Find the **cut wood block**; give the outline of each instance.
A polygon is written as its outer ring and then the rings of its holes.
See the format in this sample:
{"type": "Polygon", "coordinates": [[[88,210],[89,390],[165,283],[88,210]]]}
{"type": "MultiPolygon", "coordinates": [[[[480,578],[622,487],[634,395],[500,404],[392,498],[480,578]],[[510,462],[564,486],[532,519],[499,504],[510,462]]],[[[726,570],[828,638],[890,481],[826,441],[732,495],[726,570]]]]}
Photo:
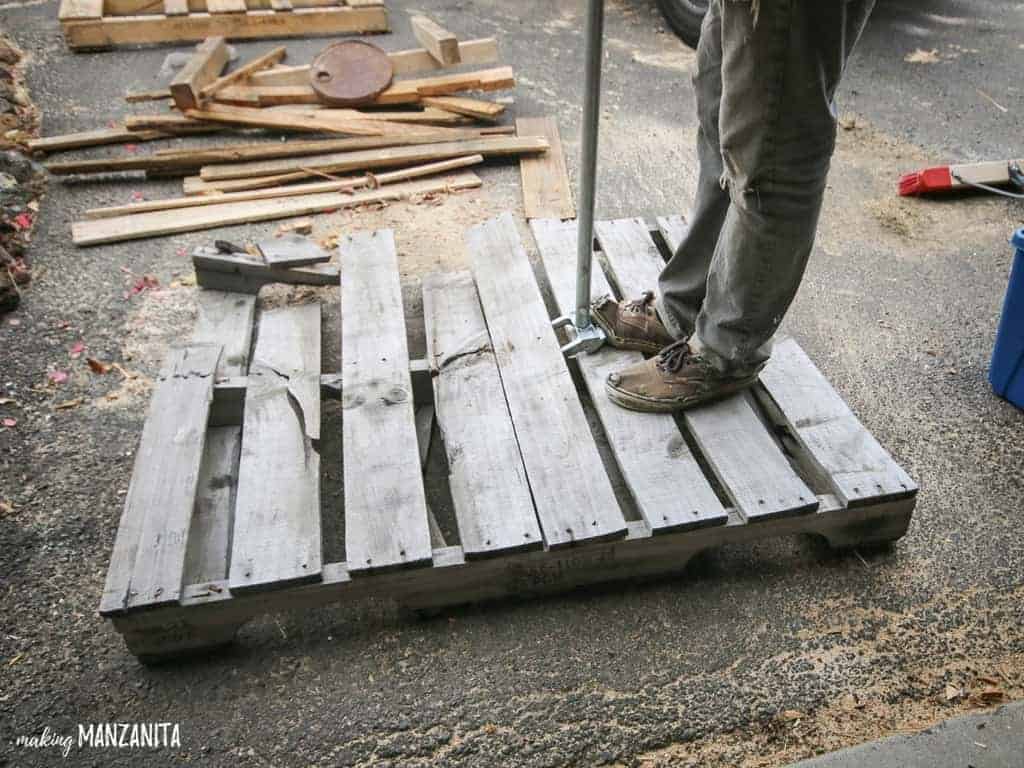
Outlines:
{"type": "Polygon", "coordinates": [[[483,309],[491,337],[507,400],[543,533],[550,548],[625,536],[627,528],[551,324],[512,216],[508,214],[469,229],[466,238],[483,309]]]}
{"type": "Polygon", "coordinates": [[[62,0],[59,10],[58,19],[62,22],[67,21],[100,19],[103,15],[104,5],[102,0],[62,0]]]}
{"type": "MultiPolygon", "coordinates": [[[[211,414],[200,472],[187,549],[184,582],[189,584],[227,579],[235,493],[241,444],[241,422],[230,426],[212,426],[213,418],[211,414]]],[[[217,381],[247,374],[256,301],[255,296],[203,290],[197,294],[197,318],[192,338],[194,343],[219,343],[224,346],[216,372],[217,381]]]]}
{"type": "Polygon", "coordinates": [[[199,104],[199,94],[202,88],[215,80],[227,64],[229,59],[228,47],[223,37],[213,37],[208,39],[198,46],[196,51],[170,84],[170,92],[176,106],[182,111],[197,108],[199,104]]]}
{"type": "Polygon", "coordinates": [[[492,121],[497,120],[505,110],[505,105],[483,100],[460,97],[425,96],[421,98],[421,103],[427,107],[434,107],[441,110],[481,120],[492,121]]]}
{"type": "Polygon", "coordinates": [[[771,358],[760,378],[774,412],[788,427],[808,456],[814,468],[828,481],[839,499],[848,509],[885,500],[911,496],[917,492],[917,485],[865,428],[793,338],[776,339],[771,358]]]}
{"type": "MultiPolygon", "coordinates": [[[[240,81],[246,78],[254,72],[271,66],[283,60],[286,54],[285,46],[279,46],[249,62],[203,86],[200,92],[201,98],[208,98],[229,85],[240,81]]],[[[243,0],[216,0],[216,2],[225,4],[241,2],[243,12],[245,9],[243,0]]],[[[211,9],[211,13],[218,12],[211,9]]],[[[215,0],[207,0],[208,3],[215,0]]]]}
{"type": "Polygon", "coordinates": [[[298,172],[298,178],[313,175],[312,171],[333,173],[389,167],[440,160],[478,153],[486,158],[545,152],[549,147],[547,140],[539,137],[494,137],[432,144],[421,144],[343,153],[336,153],[292,159],[204,166],[199,174],[204,181],[220,181],[298,172]]]}
{"type": "Polygon", "coordinates": [[[520,162],[525,214],[527,218],[571,219],[576,217],[571,187],[556,120],[552,117],[539,118],[519,118],[516,122],[518,136],[543,136],[550,145],[549,151],[543,155],[522,158],[520,162]]]}
{"type": "Polygon", "coordinates": [[[206,0],[206,6],[207,12],[211,14],[234,13],[245,13],[247,10],[245,0],[206,0]]]}
{"type": "Polygon", "coordinates": [[[342,324],[342,362],[345,550],[347,570],[353,575],[431,563],[432,551],[424,490],[420,466],[397,254],[391,230],[350,234],[339,245],[344,277],[341,288],[342,324]]]}
{"type": "MultiPolygon", "coordinates": [[[[745,392],[718,402],[683,412],[684,423],[710,466],[744,518],[751,522],[816,511],[819,500],[796,473],[763,424],[745,392]]],[[[595,232],[604,253],[610,280],[627,297],[637,296],[657,285],[663,262],[644,222],[638,218],[596,223],[595,232]]],[[[679,245],[669,233],[664,233],[672,251],[679,245]]]]}
{"type": "Polygon", "coordinates": [[[66,43],[73,49],[93,49],[125,44],[144,44],[199,41],[211,36],[224,36],[232,40],[284,37],[306,37],[389,31],[387,10],[381,6],[361,8],[325,7],[299,9],[290,13],[277,13],[272,10],[251,10],[245,13],[205,13],[195,12],[182,16],[168,16],[142,13],[138,15],[93,17],[61,21],[66,43]]]}
{"type": "MultiPolygon", "coordinates": [[[[596,353],[581,355],[575,358],[625,481],[641,514],[654,534],[724,524],[729,520],[726,511],[704,475],[671,414],[644,413],[627,410],[611,402],[606,394],[605,383],[610,373],[643,361],[642,353],[615,349],[607,345],[596,353]]],[[[570,315],[575,309],[576,262],[578,237],[576,221],[565,222],[555,219],[533,219],[531,225],[559,312],[570,315]]],[[[613,292],[598,268],[592,275],[592,295],[595,299],[613,292]]]]}
{"type": "MultiPolygon", "coordinates": [[[[309,82],[309,64],[296,66],[280,66],[252,74],[248,81],[255,86],[307,86],[309,82]]],[[[388,53],[396,76],[414,74],[443,68],[424,48],[388,53]]],[[[498,46],[495,38],[485,38],[459,43],[459,50],[461,65],[478,65],[495,63],[498,59],[498,46]]]]}
{"type": "Polygon", "coordinates": [[[262,241],[256,246],[268,266],[273,267],[297,267],[330,261],[330,255],[314,241],[302,235],[292,233],[262,241]]]}
{"type": "Polygon", "coordinates": [[[459,64],[461,60],[458,41],[455,35],[425,16],[417,15],[411,17],[410,21],[413,33],[417,40],[441,66],[453,66],[459,64]]]}
{"type": "Polygon", "coordinates": [[[220,345],[195,345],[172,349],[165,360],[158,378],[135,458],[135,464],[117,534],[100,608],[100,614],[109,615],[131,609],[177,602],[181,594],[188,535],[198,483],[209,412],[213,397],[214,376],[221,353],[220,345]]]}
{"type": "Polygon", "coordinates": [[[165,16],[181,16],[189,14],[189,7],[188,0],[163,0],[163,8],[165,16]]]}
{"type": "Polygon", "coordinates": [[[471,273],[460,272],[452,274],[431,273],[422,281],[428,357],[434,372],[435,411],[448,459],[450,485],[463,550],[467,558],[484,557],[542,547],[543,541],[493,350],[471,273]]]}
{"type": "Polygon", "coordinates": [[[467,171],[447,179],[414,181],[393,185],[382,189],[348,195],[336,192],[286,198],[203,206],[192,209],[187,217],[174,210],[145,213],[87,221],[75,222],[72,226],[73,241],[76,245],[83,246],[207,229],[223,226],[293,217],[376,202],[402,199],[412,195],[432,194],[480,186],[480,179],[474,174],[467,171]]]}
{"type": "Polygon", "coordinates": [[[263,310],[246,389],[243,433],[229,575],[231,592],[274,589],[320,579],[322,564],[319,455],[320,423],[320,304],[263,310]]]}

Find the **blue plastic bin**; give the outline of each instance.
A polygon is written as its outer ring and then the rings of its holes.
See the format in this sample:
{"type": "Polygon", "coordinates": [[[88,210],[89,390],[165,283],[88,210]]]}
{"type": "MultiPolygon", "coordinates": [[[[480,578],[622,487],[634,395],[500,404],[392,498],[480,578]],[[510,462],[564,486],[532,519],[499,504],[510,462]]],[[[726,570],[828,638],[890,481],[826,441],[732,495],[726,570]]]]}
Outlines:
{"type": "Polygon", "coordinates": [[[989,376],[990,382],[996,394],[1006,399],[1020,408],[1024,408],[1024,227],[1015,232],[1011,240],[1016,252],[1010,276],[1001,319],[995,342],[989,376]]]}

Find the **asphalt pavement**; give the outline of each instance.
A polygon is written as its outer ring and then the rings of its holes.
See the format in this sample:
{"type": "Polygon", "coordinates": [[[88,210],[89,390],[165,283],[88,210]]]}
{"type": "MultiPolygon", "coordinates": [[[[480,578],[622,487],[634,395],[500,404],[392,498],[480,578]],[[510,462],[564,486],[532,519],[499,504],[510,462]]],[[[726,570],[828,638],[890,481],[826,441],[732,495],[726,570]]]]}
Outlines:
{"type": "MultiPolygon", "coordinates": [[[[985,378],[1011,257],[1007,239],[1024,221],[1021,204],[982,196],[928,202],[896,200],[898,173],[931,164],[1020,156],[1021,66],[1024,62],[1024,8],[997,0],[881,1],[839,94],[843,124],[819,239],[803,288],[785,324],[869,428],[921,485],[918,508],[907,537],[887,550],[840,554],[804,537],[727,548],[698,557],[680,577],[641,586],[612,586],[545,599],[455,610],[429,621],[411,621],[382,604],[273,615],[246,624],[233,648],[207,659],[150,668],[140,665],[95,611],[146,406],[127,383],[93,376],[68,358],[68,347],[81,338],[93,353],[151,377],[167,344],[182,334],[192,300],[183,253],[216,236],[257,238],[275,227],[265,225],[77,250],[68,227],[86,208],[130,200],[139,179],[49,185],[33,247],[36,278],[17,313],[0,320],[0,396],[17,400],[18,427],[0,432],[0,497],[14,507],[0,521],[0,765],[138,765],[141,755],[129,750],[76,750],[64,761],[52,750],[13,747],[18,735],[74,732],[80,722],[172,721],[181,724],[182,746],[144,753],[145,765],[316,766],[666,765],[776,766],[899,732],[924,729],[947,717],[1024,696],[1024,547],[1020,535],[1024,414],[992,395],[985,378]],[[128,276],[156,275],[163,290],[125,298],[128,276]],[[55,366],[75,372],[60,390],[45,382],[55,366]],[[84,406],[55,409],[79,396],[84,406]]],[[[603,218],[684,212],[694,180],[692,54],[670,35],[651,0],[615,0],[608,5],[599,212],[603,218]]],[[[575,176],[582,80],[582,2],[532,0],[388,0],[396,33],[376,40],[389,50],[413,46],[405,11],[421,9],[465,37],[499,36],[503,61],[516,68],[515,115],[557,115],[575,176]]],[[[130,111],[123,92],[157,88],[168,47],[71,55],[60,38],[56,1],[0,2],[0,24],[31,56],[28,80],[48,134],[95,128],[130,111]]],[[[509,163],[484,170],[480,209],[518,208],[519,169],[509,163]]],[[[411,297],[426,262],[464,263],[458,238],[427,260],[403,245],[403,280],[411,297]]],[[[292,61],[308,61],[324,40],[287,42],[292,61]]],[[[459,231],[464,222],[442,205],[431,216],[459,231]]],[[[171,181],[146,185],[147,196],[173,195],[171,181]]],[[[243,58],[267,49],[268,42],[238,45],[243,58]]],[[[372,220],[405,215],[399,205],[372,220]]],[[[116,146],[81,155],[116,155],[116,146]]]]}

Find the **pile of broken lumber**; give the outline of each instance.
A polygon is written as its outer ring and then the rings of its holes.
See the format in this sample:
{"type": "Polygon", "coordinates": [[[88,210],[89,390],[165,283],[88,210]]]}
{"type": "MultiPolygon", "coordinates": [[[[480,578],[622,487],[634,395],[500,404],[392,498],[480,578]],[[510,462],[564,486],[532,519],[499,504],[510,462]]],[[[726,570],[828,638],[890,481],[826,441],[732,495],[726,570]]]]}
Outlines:
{"type": "Polygon", "coordinates": [[[327,105],[311,82],[311,65],[285,66],[286,49],[279,46],[223,74],[230,55],[224,38],[206,38],[165,91],[128,95],[128,101],[171,104],[165,113],[130,117],[116,128],[38,139],[30,148],[45,153],[117,143],[131,143],[215,133],[233,138],[232,142],[198,148],[164,149],[147,154],[135,151],[111,158],[48,162],[48,171],[61,176],[143,171],[149,178],[184,177],[183,196],[94,209],[72,225],[73,243],[83,246],[297,216],[479,186],[479,177],[466,169],[490,158],[536,156],[546,152],[553,142],[540,135],[517,136],[514,127],[499,125],[506,103],[465,94],[509,89],[516,85],[511,67],[497,66],[497,42],[490,38],[462,42],[428,19],[413,19],[413,29],[424,48],[384,54],[394,75],[389,84],[359,107],[327,105]],[[238,136],[254,132],[301,135],[298,139],[255,142],[238,136]],[[437,72],[455,64],[475,67],[453,73],[437,72]]]}

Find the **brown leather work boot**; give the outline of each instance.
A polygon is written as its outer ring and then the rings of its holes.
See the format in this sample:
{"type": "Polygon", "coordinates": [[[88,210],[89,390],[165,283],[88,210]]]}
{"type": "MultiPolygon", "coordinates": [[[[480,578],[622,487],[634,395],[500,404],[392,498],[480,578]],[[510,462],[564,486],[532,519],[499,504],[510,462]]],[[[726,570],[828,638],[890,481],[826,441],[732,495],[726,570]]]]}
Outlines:
{"type": "Polygon", "coordinates": [[[646,291],[639,300],[615,301],[611,296],[605,296],[592,303],[592,318],[606,333],[610,345],[620,349],[633,350],[653,354],[675,341],[660,320],[654,307],[654,292],[646,291]]]}
{"type": "Polygon", "coordinates": [[[692,351],[685,339],[664,348],[659,355],[609,375],[606,384],[606,391],[612,402],[631,410],[650,412],[668,412],[687,409],[719,399],[748,387],[757,381],[759,369],[748,375],[733,376],[717,370],[704,358],[692,351]]]}

